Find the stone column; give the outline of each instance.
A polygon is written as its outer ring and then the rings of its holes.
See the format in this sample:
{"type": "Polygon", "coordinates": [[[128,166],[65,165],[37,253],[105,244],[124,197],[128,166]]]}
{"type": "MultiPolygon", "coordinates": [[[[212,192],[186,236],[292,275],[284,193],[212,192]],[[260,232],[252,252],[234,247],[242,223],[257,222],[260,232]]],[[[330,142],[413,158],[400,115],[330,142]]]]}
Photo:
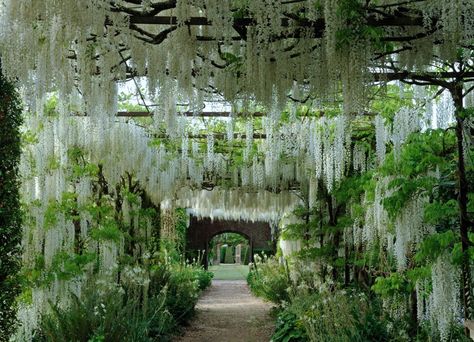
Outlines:
{"type": "Polygon", "coordinates": [[[221,253],[221,244],[217,244],[216,249],[216,256],[215,265],[220,265],[221,253]]]}
{"type": "Polygon", "coordinates": [[[240,244],[238,244],[235,248],[235,263],[240,265],[241,263],[241,250],[242,245],[240,244]]]}
{"type": "Polygon", "coordinates": [[[474,341],[474,321],[472,320],[466,320],[464,324],[465,326],[469,331],[470,335],[469,335],[472,340],[474,341]]]}

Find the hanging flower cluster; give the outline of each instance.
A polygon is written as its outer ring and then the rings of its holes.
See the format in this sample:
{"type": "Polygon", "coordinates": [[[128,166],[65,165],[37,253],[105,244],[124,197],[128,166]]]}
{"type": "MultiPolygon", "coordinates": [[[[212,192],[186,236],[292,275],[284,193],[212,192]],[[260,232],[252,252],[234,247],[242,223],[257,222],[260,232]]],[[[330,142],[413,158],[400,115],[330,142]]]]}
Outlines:
{"type": "Polygon", "coordinates": [[[270,107],[276,103],[281,110],[290,93],[298,99],[316,93],[319,99],[333,99],[342,90],[345,108],[348,112],[362,108],[366,84],[371,81],[370,72],[395,65],[408,70],[429,71],[433,54],[445,60],[456,60],[458,46],[468,45],[474,34],[474,3],[457,0],[448,6],[436,0],[415,1],[404,5],[403,12],[409,11],[408,16],[400,16],[401,11],[388,0],[377,3],[386,17],[399,17],[400,22],[383,26],[384,14],[375,14],[361,1],[324,0],[315,5],[311,2],[250,1],[239,4],[212,0],[145,1],[66,0],[62,1],[6,0],[1,15],[0,39],[3,68],[9,76],[18,78],[25,87],[31,106],[40,112],[48,91],[59,89],[64,107],[69,105],[69,98],[78,87],[82,96],[82,111],[92,115],[112,114],[116,93],[114,81],[147,75],[150,93],[156,95],[163,112],[178,93],[198,109],[206,96],[219,94],[230,100],[252,98],[270,107]],[[401,37],[416,37],[414,49],[401,49],[397,59],[387,53],[373,62],[374,54],[386,48],[380,41],[399,43],[401,37]],[[164,22],[156,27],[141,22],[154,16],[170,18],[170,24],[164,22]],[[199,22],[190,24],[189,20],[197,17],[199,22]]]}

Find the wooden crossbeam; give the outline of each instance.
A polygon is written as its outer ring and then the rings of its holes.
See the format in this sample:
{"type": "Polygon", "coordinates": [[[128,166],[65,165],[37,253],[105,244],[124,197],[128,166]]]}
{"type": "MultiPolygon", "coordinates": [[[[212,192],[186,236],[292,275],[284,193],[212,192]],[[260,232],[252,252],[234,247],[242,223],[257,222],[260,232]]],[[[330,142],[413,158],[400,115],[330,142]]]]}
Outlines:
{"type": "MultiPolygon", "coordinates": [[[[255,117],[262,117],[267,115],[263,112],[245,113],[237,113],[233,114],[230,112],[222,112],[224,111],[216,112],[200,112],[196,113],[188,111],[186,112],[181,112],[177,114],[178,116],[193,117],[229,117],[233,115],[240,117],[244,117],[248,116],[255,117]]],[[[149,117],[153,116],[153,112],[139,111],[119,111],[117,114],[118,117],[149,117]]]]}
{"type": "MultiPolygon", "coordinates": [[[[236,143],[246,143],[242,140],[247,140],[247,135],[244,133],[233,133],[233,137],[236,143]]],[[[227,133],[215,132],[211,134],[213,134],[215,141],[223,140],[227,140],[227,133]]],[[[257,132],[252,134],[252,139],[257,140],[263,140],[267,139],[267,134],[257,132]]],[[[190,139],[207,139],[210,134],[189,134],[188,137],[190,139]]],[[[157,139],[169,139],[170,137],[166,134],[156,134],[152,136],[157,139]]],[[[282,133],[275,133],[275,135],[279,135],[282,133]]],[[[360,131],[359,129],[355,129],[355,131],[360,131]]]]}
{"type": "MultiPolygon", "coordinates": [[[[176,16],[130,16],[130,23],[133,24],[159,25],[178,25],[178,20],[176,16]]],[[[185,23],[186,25],[195,26],[208,26],[213,24],[208,18],[204,17],[190,17],[185,23]]],[[[234,26],[249,26],[255,24],[255,21],[251,18],[241,18],[237,19],[234,19],[234,26]]],[[[282,26],[288,26],[290,20],[286,18],[282,18],[282,26]]]]}
{"type": "MultiPolygon", "coordinates": [[[[233,113],[224,111],[212,112],[207,111],[195,113],[188,111],[186,112],[177,112],[177,116],[192,117],[249,117],[255,118],[256,117],[265,117],[268,115],[263,112],[257,112],[249,113],[243,112],[233,113]]],[[[120,111],[117,113],[117,117],[152,117],[154,113],[145,111],[120,111]]],[[[299,117],[310,116],[325,116],[325,111],[319,111],[318,113],[306,114],[298,115],[299,117]]],[[[369,112],[362,112],[360,113],[351,113],[351,115],[371,116],[375,116],[377,113],[369,112]]]]}
{"type": "MultiPolygon", "coordinates": [[[[419,17],[403,16],[395,17],[379,18],[375,16],[369,16],[366,21],[371,25],[380,27],[383,26],[423,26],[423,18],[419,17]]],[[[161,16],[139,15],[132,15],[130,18],[130,24],[161,25],[178,25],[178,20],[176,16],[161,16]]],[[[323,19],[320,19],[313,21],[301,19],[299,20],[295,20],[288,18],[281,18],[281,27],[288,27],[294,25],[304,27],[311,27],[317,29],[325,29],[325,23],[323,19]]],[[[194,26],[208,26],[213,24],[207,17],[192,17],[184,22],[185,25],[194,26]]],[[[252,18],[235,18],[232,25],[241,27],[255,25],[256,21],[252,18]]]]}
{"type": "Polygon", "coordinates": [[[428,81],[432,79],[452,79],[461,77],[465,78],[474,78],[474,71],[456,72],[412,72],[405,71],[401,72],[372,72],[371,74],[375,81],[380,81],[403,80],[413,80],[428,81]]]}
{"type": "MultiPolygon", "coordinates": [[[[187,137],[190,139],[206,139],[210,135],[208,134],[192,134],[187,137]]],[[[252,139],[259,140],[265,140],[268,136],[264,133],[254,133],[252,137],[252,139]]],[[[213,135],[215,140],[223,140],[227,139],[227,134],[223,133],[214,133],[213,135]]],[[[235,140],[244,140],[248,137],[247,136],[246,134],[234,133],[233,137],[234,137],[235,140]]],[[[161,134],[163,135],[155,135],[154,138],[159,139],[169,139],[169,136],[165,134],[161,134]]]]}
{"type": "MultiPolygon", "coordinates": [[[[293,27],[296,28],[289,33],[285,33],[279,38],[294,38],[307,37],[308,30],[312,31],[312,38],[323,38],[326,27],[325,20],[321,18],[313,21],[305,19],[300,19],[296,20],[288,18],[281,18],[281,26],[287,28],[293,27]]],[[[423,27],[423,17],[416,17],[404,16],[392,18],[381,18],[374,16],[368,16],[367,21],[368,25],[376,27],[392,26],[395,27],[423,27]]],[[[176,16],[160,16],[132,15],[130,18],[130,26],[143,25],[168,25],[171,27],[175,27],[179,24],[176,16]]],[[[246,40],[246,27],[255,25],[256,21],[252,18],[235,18],[232,24],[243,40],[246,40]]],[[[189,26],[212,26],[212,21],[205,17],[191,17],[182,24],[189,26]]],[[[205,39],[201,38],[202,41],[207,41],[213,39],[205,39]]]]}

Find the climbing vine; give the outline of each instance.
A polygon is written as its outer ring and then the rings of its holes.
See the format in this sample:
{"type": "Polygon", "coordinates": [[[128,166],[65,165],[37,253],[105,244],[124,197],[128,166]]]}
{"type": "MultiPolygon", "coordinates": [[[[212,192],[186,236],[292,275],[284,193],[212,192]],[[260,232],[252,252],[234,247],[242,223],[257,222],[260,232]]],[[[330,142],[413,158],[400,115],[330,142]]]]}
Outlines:
{"type": "MultiPolygon", "coordinates": [[[[473,178],[474,2],[457,0],[448,5],[437,0],[292,0],[288,1],[152,0],[3,0],[0,15],[0,44],[5,75],[19,81],[27,109],[21,164],[21,199],[26,210],[21,230],[18,182],[20,106],[11,84],[2,79],[0,90],[1,282],[2,329],[12,329],[12,304],[18,304],[18,340],[31,340],[37,331],[46,336],[60,324],[60,318],[91,303],[79,293],[93,282],[118,288],[147,308],[149,296],[170,306],[171,316],[190,312],[198,292],[194,279],[203,275],[203,285],[209,278],[196,267],[190,272],[180,263],[170,265],[183,253],[188,211],[174,209],[190,207],[196,216],[264,220],[281,229],[281,260],[272,259],[249,279],[269,298],[265,272],[278,274],[286,282],[274,285],[290,304],[281,313],[282,327],[301,338],[337,340],[405,339],[455,339],[460,331],[459,321],[472,319],[473,178]],[[134,81],[146,119],[130,121],[117,118],[119,109],[137,111],[137,106],[116,103],[131,98],[119,93],[119,82],[134,81]],[[217,100],[232,108],[225,119],[188,118],[217,100]],[[23,290],[16,300],[20,241],[23,248],[23,290]],[[169,286],[172,294],[163,300],[161,291],[169,286]],[[145,90],[140,87],[140,77],[147,77],[145,90]],[[48,315],[55,312],[57,317],[48,325],[48,315]],[[334,333],[337,324],[344,326],[340,335],[334,333]],[[181,303],[181,292],[190,294],[181,303]],[[352,315],[360,307],[361,317],[352,315]]],[[[86,340],[103,338],[99,321],[86,340]]],[[[73,340],[77,337],[63,336],[57,339],[73,340]]],[[[276,340],[288,338],[281,332],[276,340]]]]}
{"type": "MultiPolygon", "coordinates": [[[[352,131],[352,156],[342,178],[333,184],[331,190],[325,180],[307,184],[310,189],[301,188],[303,203],[293,211],[292,216],[281,221],[281,254],[290,265],[290,281],[285,288],[290,294],[289,305],[279,300],[274,301],[282,306],[274,338],[280,340],[297,333],[287,327],[302,327],[307,337],[300,337],[302,341],[332,341],[373,340],[377,337],[383,340],[464,340],[462,325],[458,324],[472,308],[468,300],[472,290],[470,274],[464,275],[463,264],[472,267],[474,260],[474,235],[470,231],[468,247],[463,249],[463,239],[460,230],[457,138],[453,120],[443,120],[455,110],[441,100],[436,104],[441,124],[436,128],[423,128],[415,99],[410,108],[402,101],[366,126],[357,131],[352,131]],[[357,308],[357,316],[351,313],[351,307],[357,308]],[[336,317],[327,314],[334,310],[338,313],[336,317]],[[336,320],[341,316],[346,317],[341,321],[336,320]]],[[[271,299],[282,290],[274,285],[260,287],[280,271],[273,266],[274,260],[257,265],[249,280],[255,293],[271,299]]],[[[472,147],[469,143],[464,149],[467,187],[471,189],[474,185],[472,157],[472,147]]],[[[466,203],[469,221],[472,216],[472,189],[469,190],[466,203]]]]}

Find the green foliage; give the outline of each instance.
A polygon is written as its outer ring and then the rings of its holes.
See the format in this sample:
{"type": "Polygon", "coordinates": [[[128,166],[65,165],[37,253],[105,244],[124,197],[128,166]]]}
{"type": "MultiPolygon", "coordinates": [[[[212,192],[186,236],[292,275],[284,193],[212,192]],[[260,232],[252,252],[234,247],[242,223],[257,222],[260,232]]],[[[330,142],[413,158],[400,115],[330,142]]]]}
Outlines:
{"type": "MultiPolygon", "coordinates": [[[[146,107],[144,105],[136,103],[139,101],[133,101],[133,97],[137,97],[138,99],[139,94],[134,94],[130,93],[120,92],[118,95],[118,109],[121,111],[137,112],[141,112],[146,111],[146,107]]],[[[140,89],[141,93],[145,93],[145,89],[140,89]]]]}
{"type": "Polygon", "coordinates": [[[179,324],[184,323],[192,317],[194,313],[194,307],[197,302],[200,288],[200,285],[204,285],[209,284],[205,276],[201,278],[202,284],[199,280],[201,276],[196,274],[194,268],[184,264],[177,264],[172,266],[168,283],[166,304],[169,311],[179,324]]]}
{"type": "Polygon", "coordinates": [[[243,236],[239,234],[235,233],[225,233],[217,235],[213,240],[213,244],[227,244],[233,246],[235,246],[239,244],[243,244],[247,243],[247,239],[243,236]]]}
{"type": "Polygon", "coordinates": [[[334,191],[334,195],[337,202],[349,202],[350,200],[354,200],[358,202],[361,196],[367,189],[373,176],[373,172],[368,172],[361,174],[357,174],[344,178],[334,191]]]}
{"type": "Polygon", "coordinates": [[[80,299],[72,294],[72,305],[67,309],[62,308],[58,305],[51,303],[51,312],[43,317],[36,341],[60,342],[67,341],[87,342],[92,341],[102,341],[106,342],[119,341],[133,341],[142,342],[165,340],[174,327],[173,318],[166,309],[166,293],[159,293],[149,299],[148,308],[144,310],[138,297],[125,296],[119,288],[111,289],[104,292],[100,291],[94,286],[90,286],[84,292],[80,299]]]}
{"type": "Polygon", "coordinates": [[[195,266],[194,269],[195,279],[197,280],[199,289],[203,290],[209,287],[211,284],[213,276],[213,273],[205,270],[205,269],[201,267],[195,266]]]}
{"type": "Polygon", "coordinates": [[[38,286],[36,287],[47,286],[57,279],[62,280],[70,280],[76,278],[80,278],[89,267],[93,263],[96,261],[97,257],[95,253],[87,253],[79,254],[73,253],[59,252],[54,257],[50,267],[45,266],[44,256],[39,256],[37,257],[33,268],[24,268],[21,273],[24,284],[29,287],[38,286]]]}
{"type": "Polygon", "coordinates": [[[299,320],[297,315],[291,309],[291,307],[286,308],[279,312],[277,319],[274,333],[272,337],[272,341],[277,342],[301,342],[308,341],[308,337],[305,330],[303,324],[299,320]]]}
{"type": "Polygon", "coordinates": [[[361,341],[385,341],[390,340],[381,312],[381,304],[376,300],[370,300],[364,293],[342,290],[332,291],[324,290],[320,292],[300,291],[291,298],[291,302],[282,308],[278,315],[275,332],[271,341],[319,341],[324,342],[361,341]]]}
{"type": "Polygon", "coordinates": [[[90,253],[78,254],[72,253],[60,252],[54,256],[51,269],[42,273],[48,274],[52,281],[56,278],[60,280],[69,280],[78,277],[80,277],[90,264],[95,261],[97,257],[95,253],[90,253]]]}
{"type": "Polygon", "coordinates": [[[228,70],[232,71],[235,75],[239,75],[241,71],[239,70],[242,68],[244,60],[242,56],[238,56],[228,52],[221,52],[220,54],[220,58],[226,62],[226,66],[228,70]]]}
{"type": "Polygon", "coordinates": [[[53,94],[48,98],[44,105],[43,111],[45,116],[55,117],[59,115],[58,110],[57,112],[58,100],[58,96],[57,94],[53,94]]]}
{"type": "Polygon", "coordinates": [[[360,293],[343,290],[332,292],[324,290],[322,292],[298,296],[292,303],[293,310],[297,312],[311,341],[331,342],[354,341],[379,341],[388,340],[388,335],[381,321],[379,303],[370,301],[364,293],[360,293]]]}
{"type": "Polygon", "coordinates": [[[454,243],[457,239],[453,231],[450,230],[443,233],[434,234],[427,237],[423,242],[420,247],[419,251],[416,256],[418,260],[422,260],[429,259],[433,261],[437,259],[437,257],[446,251],[446,249],[452,247],[454,243]]]}
{"type": "MultiPolygon", "coordinates": [[[[125,283],[120,286],[111,284],[105,287],[99,286],[92,279],[79,298],[72,294],[72,303],[67,309],[51,302],[51,310],[42,317],[40,328],[37,333],[37,341],[59,342],[66,341],[102,341],[106,342],[125,341],[168,341],[177,331],[178,325],[183,324],[192,317],[199,293],[210,285],[212,273],[206,271],[197,265],[168,262],[160,258],[149,268],[150,282],[146,299],[142,297],[144,289],[140,284],[137,291],[136,286],[125,283]]],[[[57,265],[63,271],[69,270],[68,275],[79,274],[78,265],[86,265],[94,255],[70,256],[64,253],[58,259],[57,265]]]]}
{"type": "Polygon", "coordinates": [[[285,301],[289,301],[289,295],[288,290],[290,286],[290,281],[288,271],[285,265],[280,264],[275,257],[264,258],[262,263],[258,259],[249,272],[247,280],[251,291],[256,295],[276,304],[280,304],[285,301]]]}
{"type": "Polygon", "coordinates": [[[390,297],[400,293],[409,293],[413,288],[412,284],[408,281],[405,275],[400,273],[393,273],[389,276],[385,277],[376,277],[375,283],[372,287],[373,291],[383,297],[384,296],[390,297]]]}
{"type": "Polygon", "coordinates": [[[0,64],[0,341],[7,341],[15,326],[15,314],[14,301],[20,290],[20,283],[18,277],[18,273],[20,265],[20,245],[22,233],[21,225],[22,221],[22,214],[20,209],[18,167],[21,153],[21,140],[20,127],[22,123],[22,109],[19,97],[12,84],[3,77],[0,64]]]}
{"type": "MultiPolygon", "coordinates": [[[[448,230],[441,233],[437,233],[430,235],[423,240],[415,256],[416,261],[421,264],[429,264],[435,261],[438,257],[447,252],[451,254],[451,262],[456,265],[461,265],[463,256],[460,239],[454,230],[448,230]]],[[[474,247],[470,246],[467,251],[468,259],[474,262],[474,247]]],[[[474,233],[469,233],[469,239],[474,246],[474,233]]]]}
{"type": "Polygon", "coordinates": [[[102,225],[91,230],[90,234],[91,238],[97,241],[112,241],[118,243],[120,242],[123,234],[114,220],[109,220],[102,225]]]}
{"type": "Polygon", "coordinates": [[[449,226],[453,226],[458,219],[458,202],[454,199],[450,199],[445,202],[440,200],[431,202],[425,206],[424,219],[427,223],[432,224],[436,224],[447,221],[450,223],[449,226]]]}
{"type": "MultiPolygon", "coordinates": [[[[403,146],[397,159],[393,153],[388,155],[384,164],[380,169],[381,174],[385,176],[391,176],[395,178],[390,182],[389,187],[393,192],[390,196],[385,198],[383,203],[384,207],[392,218],[396,216],[409,200],[420,194],[426,194],[433,195],[435,190],[446,185],[446,180],[441,179],[442,183],[433,175],[435,169],[442,174],[447,174],[453,176],[449,171],[454,167],[450,159],[453,152],[454,142],[452,134],[434,130],[436,131],[429,131],[423,134],[412,134],[408,142],[403,145],[403,146]]],[[[440,203],[438,207],[447,210],[452,206],[452,200],[445,203],[440,203]]],[[[428,209],[427,215],[433,215],[433,209],[437,204],[433,204],[428,209]]]]}
{"type": "Polygon", "coordinates": [[[90,163],[86,163],[83,165],[75,165],[73,168],[73,177],[75,178],[79,178],[85,176],[93,177],[98,175],[99,171],[98,165],[90,163]]]}
{"type": "Polygon", "coordinates": [[[410,178],[414,178],[436,169],[436,167],[440,167],[442,171],[450,166],[450,160],[445,158],[453,151],[455,141],[452,132],[446,132],[439,130],[431,130],[421,134],[412,134],[407,142],[403,146],[400,153],[399,159],[395,159],[393,153],[388,157],[381,169],[382,173],[386,175],[394,174],[410,178]]]}
{"type": "Polygon", "coordinates": [[[386,124],[392,123],[394,115],[403,107],[413,107],[413,90],[406,85],[405,84],[404,93],[400,95],[400,87],[389,83],[373,89],[374,91],[370,105],[371,110],[381,115],[385,120],[386,124]]]}
{"type": "Polygon", "coordinates": [[[338,50],[343,51],[349,46],[353,45],[355,41],[369,41],[374,47],[382,52],[390,52],[394,50],[394,46],[393,44],[382,39],[384,32],[382,28],[368,25],[365,19],[363,6],[360,1],[354,0],[343,0],[338,2],[337,13],[338,17],[342,19],[345,25],[336,31],[336,46],[338,50]]]}
{"type": "MultiPolygon", "coordinates": [[[[249,276],[249,284],[254,293],[284,305],[277,323],[277,329],[274,338],[279,341],[301,337],[298,332],[303,325],[307,340],[315,341],[359,341],[412,340],[417,341],[432,340],[436,334],[436,327],[430,326],[429,322],[416,322],[410,321],[416,312],[410,312],[417,283],[423,282],[426,297],[431,293],[431,265],[442,254],[448,252],[454,265],[461,265],[463,258],[459,234],[459,211],[456,166],[457,156],[455,134],[449,129],[413,133],[397,152],[388,150],[384,164],[367,172],[346,171],[348,175],[335,187],[329,196],[324,189],[319,189],[316,208],[297,207],[293,214],[300,218],[300,223],[287,225],[282,233],[284,239],[302,241],[303,250],[290,256],[291,281],[285,283],[287,297],[282,300],[277,294],[282,292],[272,280],[283,276],[285,269],[273,266],[274,274],[267,270],[269,266],[257,264],[257,270],[266,270],[261,275],[253,270],[249,276]],[[372,220],[364,203],[374,203],[377,182],[385,177],[389,179],[388,187],[391,195],[384,195],[383,206],[389,215],[386,229],[391,232],[396,218],[409,202],[422,196],[428,200],[422,213],[424,224],[429,225],[435,232],[426,234],[421,241],[412,242],[411,253],[407,253],[407,270],[397,271],[393,254],[387,250],[386,239],[375,240],[368,244],[352,244],[353,224],[363,225],[367,219],[372,220]],[[300,263],[312,267],[312,271],[304,271],[304,267],[297,267],[300,263]],[[338,240],[348,232],[350,242],[338,240]],[[321,291],[320,286],[329,283],[328,289],[321,291]],[[355,289],[342,292],[341,287],[355,289]],[[351,278],[342,276],[347,271],[351,278]]],[[[369,158],[373,158],[374,140],[370,134],[358,133],[355,139],[361,139],[369,158]]],[[[386,104],[384,117],[389,124],[400,103],[395,100],[386,104]]],[[[454,340],[463,340],[459,325],[453,324],[451,331],[454,340]]],[[[469,259],[474,263],[474,247],[470,247],[467,252],[469,259]]],[[[468,204],[469,216],[473,209],[472,192],[468,204]]],[[[474,185],[472,174],[468,172],[469,186],[474,185]]],[[[470,233],[469,239],[474,242],[474,234],[470,233]]],[[[370,127],[363,130],[374,130],[370,127]]]]}
{"type": "Polygon", "coordinates": [[[177,208],[175,212],[176,218],[176,224],[175,229],[177,241],[177,250],[179,253],[183,253],[185,249],[186,243],[186,235],[188,224],[188,214],[186,213],[186,209],[182,208],[177,208]]]}
{"type": "Polygon", "coordinates": [[[225,254],[224,259],[224,263],[229,264],[235,263],[234,262],[235,248],[232,246],[226,246],[225,248],[224,246],[225,254]]]}

